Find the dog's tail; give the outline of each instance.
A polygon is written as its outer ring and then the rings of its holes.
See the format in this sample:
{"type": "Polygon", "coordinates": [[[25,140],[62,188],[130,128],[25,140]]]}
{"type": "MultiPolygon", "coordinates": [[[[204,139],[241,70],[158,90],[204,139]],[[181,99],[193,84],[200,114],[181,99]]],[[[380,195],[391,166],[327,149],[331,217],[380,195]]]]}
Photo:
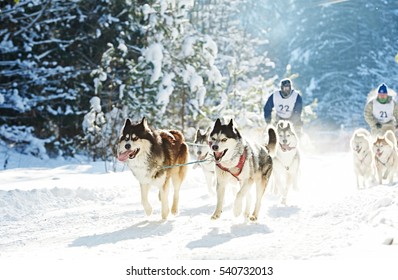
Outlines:
{"type": "Polygon", "coordinates": [[[390,141],[396,151],[397,148],[397,140],[395,134],[390,130],[388,130],[384,135],[384,137],[390,141]]]}
{"type": "Polygon", "coordinates": [[[275,155],[277,139],[276,132],[275,128],[273,126],[269,126],[268,129],[268,145],[267,143],[268,152],[269,152],[271,156],[273,156],[275,155]]]}

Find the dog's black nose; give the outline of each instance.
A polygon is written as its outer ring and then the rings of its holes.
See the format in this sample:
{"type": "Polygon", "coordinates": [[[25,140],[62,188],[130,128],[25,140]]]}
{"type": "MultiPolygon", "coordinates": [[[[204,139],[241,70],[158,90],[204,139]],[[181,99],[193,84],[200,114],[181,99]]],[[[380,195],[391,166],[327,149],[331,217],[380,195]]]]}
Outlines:
{"type": "Polygon", "coordinates": [[[130,144],[126,144],[125,147],[125,149],[129,150],[131,147],[131,145],[130,144]]]}
{"type": "Polygon", "coordinates": [[[203,153],[201,151],[197,151],[197,154],[200,155],[203,153]]]}
{"type": "Polygon", "coordinates": [[[216,151],[219,149],[219,146],[217,145],[213,145],[212,148],[215,152],[216,151]]]}

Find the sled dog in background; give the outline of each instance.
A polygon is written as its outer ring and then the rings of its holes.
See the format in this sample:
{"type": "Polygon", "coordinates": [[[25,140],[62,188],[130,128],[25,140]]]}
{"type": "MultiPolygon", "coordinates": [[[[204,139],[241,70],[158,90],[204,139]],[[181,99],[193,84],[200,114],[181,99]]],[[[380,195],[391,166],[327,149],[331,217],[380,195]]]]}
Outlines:
{"type": "Polygon", "coordinates": [[[375,174],[375,165],[374,158],[372,150],[372,145],[370,141],[371,137],[370,133],[367,129],[360,128],[355,130],[350,141],[350,146],[352,151],[353,157],[354,170],[358,189],[362,187],[369,187],[374,182],[375,174]]]}
{"type": "Polygon", "coordinates": [[[375,162],[377,176],[379,185],[383,183],[383,179],[386,179],[390,185],[393,183],[394,177],[398,167],[397,142],[396,138],[394,134],[390,129],[381,136],[377,135],[373,143],[373,150],[375,162]]]}
{"type": "Polygon", "coordinates": [[[273,190],[275,194],[281,195],[282,198],[281,203],[286,204],[288,193],[290,189],[298,190],[298,184],[300,164],[300,154],[298,137],[291,122],[284,120],[279,120],[276,127],[277,133],[277,146],[275,155],[273,158],[274,167],[273,168],[273,177],[274,181],[273,190]]]}
{"type": "Polygon", "coordinates": [[[162,219],[167,219],[170,210],[169,207],[168,197],[170,177],[174,188],[173,202],[171,210],[172,214],[176,215],[178,211],[179,193],[180,187],[186,175],[187,169],[186,165],[169,168],[177,164],[184,164],[188,162],[188,147],[181,132],[174,130],[156,130],[148,126],[145,116],[140,123],[132,123],[129,118],[125,122],[118,143],[118,160],[126,163],[139,182],[141,191],[141,202],[147,215],[152,214],[152,208],[148,200],[148,193],[151,186],[155,186],[159,188],[159,198],[161,202],[161,213],[162,219]]]}
{"type": "Polygon", "coordinates": [[[198,129],[195,135],[194,144],[194,152],[196,156],[198,161],[207,160],[208,161],[195,164],[193,168],[201,167],[205,177],[208,190],[209,194],[215,195],[216,182],[215,171],[215,165],[213,161],[210,161],[210,159],[213,159],[213,154],[208,144],[209,137],[211,128],[210,127],[202,134],[200,129],[198,129]]]}
{"type": "Polygon", "coordinates": [[[242,204],[243,198],[246,198],[246,203],[244,215],[252,221],[256,221],[258,217],[261,205],[261,201],[266,188],[273,168],[272,159],[268,153],[275,148],[276,140],[275,129],[268,129],[269,139],[268,147],[257,144],[251,144],[244,138],[241,135],[234,125],[232,120],[226,125],[221,123],[220,119],[217,119],[210,134],[209,145],[213,152],[216,165],[216,170],[217,186],[216,190],[217,194],[217,201],[216,208],[211,218],[216,220],[221,216],[226,185],[230,182],[234,183],[239,182],[240,188],[236,195],[233,208],[233,212],[236,217],[240,215],[242,211],[242,204]],[[248,193],[253,183],[256,183],[256,200],[254,210],[250,216],[250,205],[248,193]]]}

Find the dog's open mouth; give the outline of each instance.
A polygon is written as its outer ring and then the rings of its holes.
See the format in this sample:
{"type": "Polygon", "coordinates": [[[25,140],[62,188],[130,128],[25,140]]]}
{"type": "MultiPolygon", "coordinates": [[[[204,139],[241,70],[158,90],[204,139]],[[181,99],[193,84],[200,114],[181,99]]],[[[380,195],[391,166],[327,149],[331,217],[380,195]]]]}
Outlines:
{"type": "Polygon", "coordinates": [[[122,162],[123,162],[127,160],[127,159],[131,159],[135,158],[138,153],[140,149],[138,148],[134,150],[128,150],[120,154],[119,153],[118,160],[122,162]]]}
{"type": "Polygon", "coordinates": [[[294,149],[294,147],[290,147],[290,145],[288,144],[280,144],[280,146],[283,152],[289,151],[293,149],[294,149]]]}
{"type": "Polygon", "coordinates": [[[222,158],[228,150],[227,148],[226,150],[225,150],[221,152],[214,152],[214,157],[216,161],[216,162],[220,162],[222,158]]]}

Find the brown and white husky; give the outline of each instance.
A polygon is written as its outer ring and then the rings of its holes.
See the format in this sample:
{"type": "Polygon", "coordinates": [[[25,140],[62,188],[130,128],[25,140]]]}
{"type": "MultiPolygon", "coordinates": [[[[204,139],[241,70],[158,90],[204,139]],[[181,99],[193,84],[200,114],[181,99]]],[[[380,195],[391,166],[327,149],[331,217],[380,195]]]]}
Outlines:
{"type": "Polygon", "coordinates": [[[188,147],[185,142],[183,134],[176,130],[156,130],[148,126],[145,116],[140,123],[132,123],[129,118],[126,120],[121,133],[118,144],[118,160],[126,163],[139,182],[141,190],[141,202],[147,215],[152,214],[152,208],[148,200],[148,193],[151,186],[159,187],[159,197],[161,201],[162,208],[161,213],[162,218],[166,220],[170,211],[168,200],[169,184],[171,178],[174,189],[173,202],[171,210],[172,214],[176,215],[178,211],[179,193],[180,187],[187,173],[187,165],[181,165],[188,163],[188,147]],[[174,165],[178,166],[169,168],[174,165]]]}
{"type": "Polygon", "coordinates": [[[373,151],[375,160],[376,170],[379,185],[383,183],[383,179],[386,180],[389,184],[393,183],[395,173],[396,173],[398,166],[397,142],[393,131],[388,130],[385,134],[381,136],[377,136],[373,143],[373,151]]]}

